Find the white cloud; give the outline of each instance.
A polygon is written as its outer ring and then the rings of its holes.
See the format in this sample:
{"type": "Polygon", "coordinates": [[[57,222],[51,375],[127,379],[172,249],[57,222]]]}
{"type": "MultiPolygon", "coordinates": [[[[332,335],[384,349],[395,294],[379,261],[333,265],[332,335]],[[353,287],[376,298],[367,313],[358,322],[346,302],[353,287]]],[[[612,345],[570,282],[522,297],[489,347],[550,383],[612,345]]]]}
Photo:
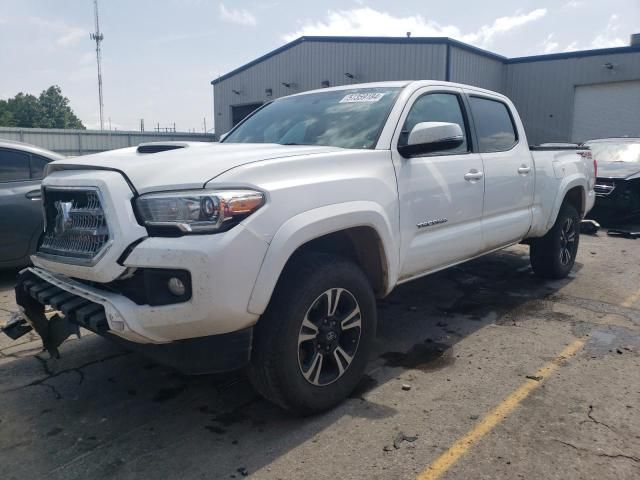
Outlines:
{"type": "Polygon", "coordinates": [[[541,44],[542,50],[545,54],[557,52],[558,51],[559,43],[555,41],[554,40],[554,34],[549,34],[546,38],[541,44]]]}
{"type": "Polygon", "coordinates": [[[257,20],[255,16],[245,9],[234,9],[225,7],[225,5],[221,3],[219,6],[219,10],[220,14],[222,20],[227,22],[247,26],[254,26],[257,24],[257,20]]]}
{"type": "Polygon", "coordinates": [[[606,48],[610,47],[623,46],[627,45],[624,39],[618,36],[619,24],[617,14],[612,14],[609,19],[606,28],[595,37],[591,43],[591,48],[606,48]]]}
{"type": "Polygon", "coordinates": [[[301,36],[338,36],[342,35],[355,36],[401,36],[410,31],[415,36],[461,36],[460,30],[454,26],[443,26],[433,21],[427,21],[420,15],[404,17],[395,17],[385,12],[381,12],[368,7],[349,10],[329,10],[326,21],[307,22],[297,31],[284,36],[285,40],[290,41],[301,36]]]}
{"type": "Polygon", "coordinates": [[[589,43],[585,43],[573,41],[564,47],[560,47],[553,34],[549,34],[546,38],[540,45],[545,53],[568,52],[592,48],[596,49],[601,48],[605,48],[621,46],[626,46],[627,44],[624,39],[618,36],[619,27],[619,18],[617,14],[612,14],[609,18],[606,27],[598,33],[596,37],[589,43]]]}
{"type": "Polygon", "coordinates": [[[579,49],[578,42],[574,41],[575,42],[572,42],[563,49],[563,52],[568,52],[575,51],[579,49]]]}
{"type": "Polygon", "coordinates": [[[414,36],[446,36],[483,46],[490,44],[495,37],[515,29],[545,16],[548,11],[543,8],[537,9],[527,13],[497,18],[490,24],[481,26],[476,32],[462,32],[456,25],[442,25],[432,20],[428,20],[420,15],[397,17],[385,12],[379,11],[369,7],[362,7],[349,10],[332,10],[328,11],[326,20],[314,22],[308,21],[297,31],[284,35],[285,41],[290,41],[302,36],[402,36],[409,32],[414,36]]]}
{"type": "Polygon", "coordinates": [[[472,37],[477,36],[480,43],[484,45],[490,43],[493,37],[498,34],[505,33],[536,20],[546,16],[547,10],[543,8],[539,8],[528,13],[511,16],[507,16],[498,18],[490,25],[485,25],[481,27],[477,33],[468,35],[468,37],[472,37]]]}

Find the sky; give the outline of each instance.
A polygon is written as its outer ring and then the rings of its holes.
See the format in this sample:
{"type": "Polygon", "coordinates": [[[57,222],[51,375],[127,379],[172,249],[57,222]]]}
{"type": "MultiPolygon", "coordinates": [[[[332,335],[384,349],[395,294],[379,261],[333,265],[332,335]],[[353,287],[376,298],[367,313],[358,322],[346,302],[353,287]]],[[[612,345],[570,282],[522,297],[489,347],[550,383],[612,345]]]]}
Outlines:
{"type": "MultiPolygon", "coordinates": [[[[148,131],[155,126],[172,127],[174,123],[179,131],[197,131],[212,130],[213,93],[210,81],[302,35],[404,36],[409,30],[413,36],[448,36],[509,57],[628,45],[630,33],[640,33],[640,0],[495,0],[443,2],[438,0],[335,0],[311,2],[300,0],[99,0],[101,32],[105,35],[102,44],[105,123],[113,129],[138,130],[142,118],[148,131]]],[[[0,99],[6,99],[20,92],[38,94],[51,85],[58,84],[87,128],[99,128],[95,43],[88,36],[94,29],[93,0],[0,0],[0,99]]]]}

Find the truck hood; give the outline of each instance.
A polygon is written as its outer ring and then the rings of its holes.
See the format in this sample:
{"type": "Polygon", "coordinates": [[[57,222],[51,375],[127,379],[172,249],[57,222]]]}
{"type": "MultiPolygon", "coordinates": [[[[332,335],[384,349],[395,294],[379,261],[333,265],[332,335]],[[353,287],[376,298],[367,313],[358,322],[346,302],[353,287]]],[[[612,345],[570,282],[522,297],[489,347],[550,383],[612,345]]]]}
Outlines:
{"type": "Polygon", "coordinates": [[[122,173],[140,194],[152,191],[157,191],[188,188],[201,188],[210,180],[231,169],[249,163],[293,156],[301,156],[343,150],[337,147],[284,145],[276,144],[237,144],[193,142],[168,142],[149,144],[56,161],[49,164],[48,173],[63,170],[114,170],[122,173]],[[164,147],[172,149],[153,153],[164,147]],[[140,153],[147,150],[152,153],[140,153]]]}
{"type": "Polygon", "coordinates": [[[625,179],[640,174],[640,163],[630,162],[598,162],[598,178],[604,178],[625,179]]]}

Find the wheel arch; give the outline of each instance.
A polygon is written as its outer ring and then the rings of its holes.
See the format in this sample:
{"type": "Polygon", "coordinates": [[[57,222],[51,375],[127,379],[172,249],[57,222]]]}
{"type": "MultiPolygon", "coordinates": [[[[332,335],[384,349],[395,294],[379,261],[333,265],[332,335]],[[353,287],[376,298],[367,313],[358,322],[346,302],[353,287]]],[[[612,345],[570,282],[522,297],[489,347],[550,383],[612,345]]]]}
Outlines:
{"type": "Polygon", "coordinates": [[[567,191],[564,197],[562,204],[569,204],[575,207],[577,211],[581,218],[585,215],[586,198],[586,194],[585,189],[581,186],[574,186],[567,191]]]}
{"type": "Polygon", "coordinates": [[[385,296],[391,289],[397,280],[398,252],[394,242],[391,224],[381,206],[371,202],[349,202],[321,207],[300,214],[290,219],[281,226],[273,237],[255,283],[249,302],[248,309],[251,313],[262,314],[266,308],[280,278],[292,260],[308,251],[331,253],[348,258],[360,266],[369,279],[377,296],[385,296]]]}
{"type": "Polygon", "coordinates": [[[557,196],[553,209],[546,227],[547,232],[551,228],[552,228],[556,220],[562,206],[566,203],[570,204],[576,208],[580,217],[583,218],[586,213],[587,199],[587,187],[585,178],[573,178],[569,178],[560,186],[559,191],[563,193],[557,196]]]}

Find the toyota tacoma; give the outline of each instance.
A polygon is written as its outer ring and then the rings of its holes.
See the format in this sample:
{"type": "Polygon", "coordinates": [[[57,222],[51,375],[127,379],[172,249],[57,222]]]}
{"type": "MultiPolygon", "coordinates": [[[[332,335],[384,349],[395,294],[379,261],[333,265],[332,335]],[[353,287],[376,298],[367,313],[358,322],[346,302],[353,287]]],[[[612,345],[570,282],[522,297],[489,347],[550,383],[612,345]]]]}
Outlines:
{"type": "Polygon", "coordinates": [[[52,162],[42,185],[45,228],[31,267],[20,271],[15,292],[21,314],[3,329],[14,338],[33,328],[42,337],[44,348],[56,357],[63,340],[83,327],[191,374],[246,368],[254,387],[268,399],[300,415],[327,410],[348,396],[363,376],[376,332],[376,299],[384,297],[400,284],[517,243],[528,243],[533,271],[543,278],[563,278],[571,271],[578,249],[580,220],[593,207],[596,166],[588,149],[571,146],[529,147],[521,119],[509,98],[477,87],[438,81],[398,81],[329,88],[283,97],[264,105],[232,129],[219,143],[156,143],[52,162]]]}

